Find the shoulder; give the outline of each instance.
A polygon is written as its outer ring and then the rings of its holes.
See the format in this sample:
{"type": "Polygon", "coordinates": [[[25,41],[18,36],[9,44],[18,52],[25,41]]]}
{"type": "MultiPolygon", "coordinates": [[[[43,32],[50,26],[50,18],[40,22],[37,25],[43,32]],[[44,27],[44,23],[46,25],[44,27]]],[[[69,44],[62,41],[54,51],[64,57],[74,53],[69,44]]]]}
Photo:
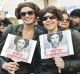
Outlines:
{"type": "Polygon", "coordinates": [[[44,31],[37,26],[35,26],[35,30],[36,34],[40,35],[44,33],[44,31]]]}
{"type": "Polygon", "coordinates": [[[72,37],[79,38],[80,38],[80,32],[74,29],[71,29],[71,33],[72,37]]]}
{"type": "Polygon", "coordinates": [[[19,30],[20,29],[22,29],[22,25],[9,25],[7,29],[3,32],[3,35],[7,35],[8,33],[12,34],[16,34],[19,30]]]}
{"type": "Polygon", "coordinates": [[[74,50],[78,50],[78,48],[80,52],[80,32],[79,32],[76,30],[71,30],[72,38],[73,46],[74,50]]]}
{"type": "Polygon", "coordinates": [[[36,32],[40,35],[43,34],[47,33],[47,31],[44,27],[37,24],[35,27],[36,32]]]}
{"type": "Polygon", "coordinates": [[[18,30],[18,29],[23,27],[23,25],[21,24],[17,24],[19,25],[12,25],[7,28],[13,30],[18,30]]]}

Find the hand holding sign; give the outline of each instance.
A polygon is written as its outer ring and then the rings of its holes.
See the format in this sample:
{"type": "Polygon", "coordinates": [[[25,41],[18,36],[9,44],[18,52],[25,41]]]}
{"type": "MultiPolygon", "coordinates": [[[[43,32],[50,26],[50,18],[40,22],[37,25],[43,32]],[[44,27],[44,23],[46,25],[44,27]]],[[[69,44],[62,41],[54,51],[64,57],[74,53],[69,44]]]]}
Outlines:
{"type": "Polygon", "coordinates": [[[61,69],[63,69],[65,64],[62,58],[58,57],[56,57],[54,58],[55,62],[55,63],[59,70],[59,73],[61,73],[61,69]]]}
{"type": "Polygon", "coordinates": [[[9,73],[14,74],[16,74],[14,72],[20,68],[18,66],[20,65],[15,62],[7,62],[9,63],[5,62],[2,66],[2,68],[9,72],[9,73]]]}

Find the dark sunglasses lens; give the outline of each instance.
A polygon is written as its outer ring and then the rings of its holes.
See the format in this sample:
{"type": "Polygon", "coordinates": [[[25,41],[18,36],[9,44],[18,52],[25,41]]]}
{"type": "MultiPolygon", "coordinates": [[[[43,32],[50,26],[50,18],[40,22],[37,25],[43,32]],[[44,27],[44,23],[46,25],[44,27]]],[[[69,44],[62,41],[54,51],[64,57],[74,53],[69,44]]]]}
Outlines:
{"type": "Polygon", "coordinates": [[[63,19],[60,21],[65,21],[69,22],[71,20],[69,19],[63,19]]]}
{"type": "Polygon", "coordinates": [[[68,22],[71,20],[69,19],[65,20],[68,22]]]}
{"type": "Polygon", "coordinates": [[[47,20],[47,17],[42,17],[42,20],[45,21],[47,20]]]}
{"type": "Polygon", "coordinates": [[[53,16],[46,16],[41,19],[44,21],[45,21],[49,18],[50,19],[56,19],[56,16],[52,15],[53,16]]]}
{"type": "Polygon", "coordinates": [[[20,14],[21,16],[25,16],[26,14],[26,12],[21,12],[20,14]]]}
{"type": "Polygon", "coordinates": [[[29,15],[33,15],[35,13],[32,11],[28,11],[27,14],[29,15]]]}
{"type": "Polygon", "coordinates": [[[25,16],[26,14],[31,15],[35,14],[34,13],[33,11],[30,11],[26,12],[21,12],[20,14],[21,16],[25,16]]]}

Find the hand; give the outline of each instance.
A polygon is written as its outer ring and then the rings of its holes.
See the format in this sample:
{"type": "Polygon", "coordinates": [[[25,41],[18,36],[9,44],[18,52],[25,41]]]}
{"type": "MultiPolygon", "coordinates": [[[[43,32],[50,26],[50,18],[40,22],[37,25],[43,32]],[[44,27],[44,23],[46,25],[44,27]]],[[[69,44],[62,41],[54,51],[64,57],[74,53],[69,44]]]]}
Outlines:
{"type": "Polygon", "coordinates": [[[0,20],[4,20],[6,16],[5,17],[5,13],[2,9],[2,11],[0,11],[0,20]]]}
{"type": "Polygon", "coordinates": [[[65,64],[63,59],[59,57],[56,57],[54,58],[56,66],[60,69],[63,69],[65,64]]]}
{"type": "Polygon", "coordinates": [[[12,74],[17,70],[20,68],[18,66],[20,65],[15,62],[7,62],[9,63],[5,62],[2,66],[2,68],[9,72],[11,74],[12,74]]]}

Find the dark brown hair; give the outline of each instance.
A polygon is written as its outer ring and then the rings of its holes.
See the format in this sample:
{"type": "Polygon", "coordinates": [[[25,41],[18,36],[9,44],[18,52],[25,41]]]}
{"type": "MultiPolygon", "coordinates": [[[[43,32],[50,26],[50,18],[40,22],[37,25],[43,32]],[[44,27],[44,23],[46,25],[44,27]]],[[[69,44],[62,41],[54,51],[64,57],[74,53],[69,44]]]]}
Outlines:
{"type": "Polygon", "coordinates": [[[45,8],[41,10],[40,9],[39,16],[40,20],[46,13],[50,13],[54,14],[57,18],[58,19],[60,19],[59,9],[58,9],[54,6],[50,6],[46,8],[45,8]]]}
{"type": "Polygon", "coordinates": [[[58,20],[62,20],[63,16],[61,15],[65,14],[69,17],[70,17],[68,13],[66,13],[68,12],[64,10],[60,10],[60,19],[58,20]]]}
{"type": "Polygon", "coordinates": [[[69,17],[69,28],[72,28],[73,24],[74,25],[73,21],[70,19],[70,15],[66,12],[68,11],[62,10],[60,10],[60,19],[59,20],[61,21],[63,17],[62,15],[65,14],[69,17]]]}
{"type": "Polygon", "coordinates": [[[15,17],[16,15],[17,19],[21,19],[20,13],[22,8],[24,7],[28,7],[32,8],[35,12],[36,17],[37,17],[40,9],[37,5],[31,2],[23,2],[25,3],[20,3],[15,10],[15,17]]]}
{"type": "Polygon", "coordinates": [[[24,39],[23,40],[25,41],[25,45],[24,48],[28,46],[29,44],[29,40],[21,38],[22,37],[17,36],[14,41],[14,44],[17,45],[18,40],[24,39]]]}
{"type": "Polygon", "coordinates": [[[51,36],[55,35],[56,33],[59,37],[59,41],[62,41],[63,35],[61,31],[58,31],[60,32],[49,34],[47,34],[47,39],[49,42],[53,42],[51,40],[51,36]]]}

